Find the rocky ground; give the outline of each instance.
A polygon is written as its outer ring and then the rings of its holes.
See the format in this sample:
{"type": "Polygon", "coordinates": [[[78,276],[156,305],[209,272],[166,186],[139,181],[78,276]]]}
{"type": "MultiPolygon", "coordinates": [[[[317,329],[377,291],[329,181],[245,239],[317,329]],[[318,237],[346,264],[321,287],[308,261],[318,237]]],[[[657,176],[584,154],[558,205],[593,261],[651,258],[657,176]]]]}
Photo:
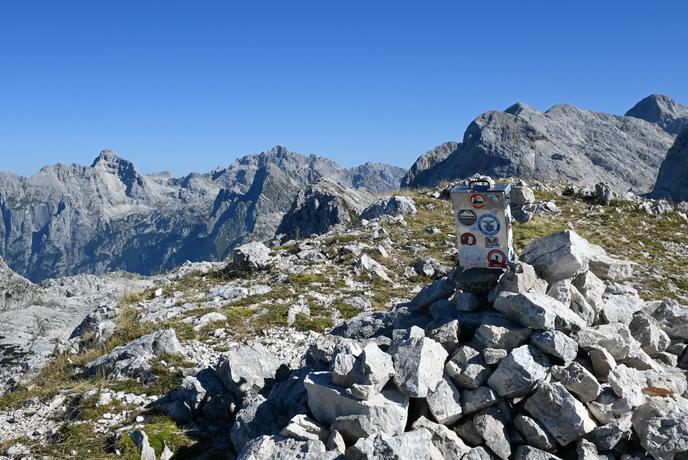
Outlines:
{"type": "Polygon", "coordinates": [[[665,203],[615,195],[610,190],[575,190],[567,186],[532,184],[536,194],[514,213],[522,222],[513,226],[521,260],[500,277],[456,270],[453,213],[443,188],[410,192],[411,199],[389,199],[363,212],[365,219],[318,236],[265,245],[252,244],[236,249],[226,263],[190,263],[167,275],[147,279],[149,287],[102,306],[88,316],[39,375],[0,397],[0,451],[8,458],[332,458],[589,458],[653,457],[672,458],[688,450],[686,383],[687,279],[682,265],[688,248],[688,223],[683,210],[665,203]]]}

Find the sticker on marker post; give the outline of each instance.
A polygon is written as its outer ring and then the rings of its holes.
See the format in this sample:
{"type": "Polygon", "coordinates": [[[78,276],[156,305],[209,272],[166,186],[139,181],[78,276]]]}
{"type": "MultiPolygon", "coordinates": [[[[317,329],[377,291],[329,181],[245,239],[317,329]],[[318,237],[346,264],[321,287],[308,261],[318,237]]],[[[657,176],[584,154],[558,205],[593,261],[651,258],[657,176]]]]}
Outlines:
{"type": "Polygon", "coordinates": [[[462,224],[466,226],[470,226],[474,225],[477,219],[477,215],[472,210],[463,209],[458,212],[457,217],[458,221],[462,224]]]}
{"type": "Polygon", "coordinates": [[[485,195],[478,193],[474,193],[470,195],[469,200],[472,206],[479,209],[484,207],[487,201],[485,195]]]}
{"type": "Polygon", "coordinates": [[[502,251],[498,249],[493,249],[487,254],[488,266],[496,268],[502,268],[506,267],[507,263],[507,259],[506,254],[502,251]]]}
{"type": "Polygon", "coordinates": [[[466,232],[467,233],[463,233],[460,237],[460,241],[461,245],[468,246],[472,246],[476,245],[477,241],[477,238],[472,233],[466,232]]]}
{"type": "Polygon", "coordinates": [[[478,227],[479,231],[487,236],[494,236],[498,234],[501,226],[499,220],[495,215],[491,214],[483,214],[478,220],[478,227]]]}

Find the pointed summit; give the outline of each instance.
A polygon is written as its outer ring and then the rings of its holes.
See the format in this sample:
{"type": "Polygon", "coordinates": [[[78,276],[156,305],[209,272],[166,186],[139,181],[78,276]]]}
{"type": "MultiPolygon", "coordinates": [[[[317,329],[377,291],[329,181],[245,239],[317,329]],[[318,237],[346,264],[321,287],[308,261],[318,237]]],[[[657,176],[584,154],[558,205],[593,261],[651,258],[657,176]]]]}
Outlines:
{"type": "Polygon", "coordinates": [[[111,149],[107,148],[100,152],[98,156],[94,161],[91,167],[118,176],[120,180],[126,187],[126,192],[128,196],[135,196],[137,189],[144,187],[144,181],[142,176],[136,170],[134,164],[116,155],[111,149]]]}
{"type": "Polygon", "coordinates": [[[121,163],[119,162],[125,161],[118,156],[109,148],[104,148],[99,154],[93,162],[91,166],[94,167],[99,164],[107,164],[111,165],[121,163]]]}
{"type": "Polygon", "coordinates": [[[656,94],[652,94],[639,102],[624,115],[639,118],[656,124],[666,131],[673,134],[677,134],[688,126],[688,107],[682,105],[676,102],[668,96],[656,94]]]}

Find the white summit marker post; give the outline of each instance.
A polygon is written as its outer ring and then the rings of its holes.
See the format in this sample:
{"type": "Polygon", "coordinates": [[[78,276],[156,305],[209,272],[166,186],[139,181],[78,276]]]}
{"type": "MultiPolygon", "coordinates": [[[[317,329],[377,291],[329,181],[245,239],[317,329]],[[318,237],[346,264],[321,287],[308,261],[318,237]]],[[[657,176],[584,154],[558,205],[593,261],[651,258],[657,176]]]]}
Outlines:
{"type": "Polygon", "coordinates": [[[494,185],[488,180],[475,180],[466,185],[461,185],[454,188],[451,192],[451,199],[454,206],[457,229],[457,236],[459,252],[459,265],[463,268],[479,268],[502,269],[506,268],[508,262],[513,261],[515,257],[513,242],[509,201],[510,185],[494,185]]]}

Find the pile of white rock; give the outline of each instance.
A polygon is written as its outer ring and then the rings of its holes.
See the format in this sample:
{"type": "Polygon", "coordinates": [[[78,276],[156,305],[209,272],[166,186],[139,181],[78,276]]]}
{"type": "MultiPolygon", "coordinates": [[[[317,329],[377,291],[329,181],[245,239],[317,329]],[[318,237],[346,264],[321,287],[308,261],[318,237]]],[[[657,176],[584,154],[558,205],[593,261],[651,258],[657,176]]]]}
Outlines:
{"type": "MultiPolygon", "coordinates": [[[[532,242],[505,272],[458,269],[422,289],[413,300],[388,312],[364,313],[320,337],[305,355],[301,368],[279,374],[276,362],[256,355],[252,365],[237,358],[224,358],[215,371],[232,395],[231,441],[240,459],[391,459],[470,459],[645,458],[668,459],[688,456],[688,408],[686,372],[688,365],[688,308],[671,300],[644,302],[630,285],[622,283],[633,274],[634,263],[614,259],[570,230],[532,242]]],[[[192,391],[196,414],[203,411],[202,383],[189,376],[186,392],[192,391]]]]}

